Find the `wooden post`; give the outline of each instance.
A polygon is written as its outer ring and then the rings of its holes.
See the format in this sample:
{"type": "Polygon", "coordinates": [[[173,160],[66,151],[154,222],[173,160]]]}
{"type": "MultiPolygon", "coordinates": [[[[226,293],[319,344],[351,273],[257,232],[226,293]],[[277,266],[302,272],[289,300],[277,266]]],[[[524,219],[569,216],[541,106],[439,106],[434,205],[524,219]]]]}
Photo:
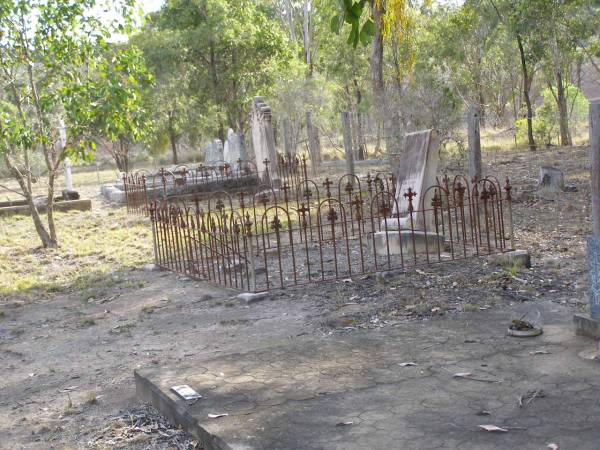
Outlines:
{"type": "Polygon", "coordinates": [[[590,103],[589,114],[589,138],[590,150],[591,184],[592,214],[592,234],[596,236],[600,235],[600,99],[596,99],[590,103]]]}
{"type": "Polygon", "coordinates": [[[321,160],[319,144],[317,135],[312,123],[312,114],[309,110],[306,114],[307,139],[308,139],[309,154],[310,158],[313,175],[316,177],[317,175],[321,160]]]}
{"type": "Polygon", "coordinates": [[[295,153],[293,150],[292,142],[292,138],[291,123],[287,117],[283,119],[282,127],[283,129],[284,153],[290,162],[295,153]]]}
{"type": "Polygon", "coordinates": [[[480,111],[478,107],[474,105],[470,105],[468,111],[468,154],[469,176],[470,179],[476,178],[480,180],[482,176],[481,165],[481,153],[480,130],[480,111]]]}
{"type": "Polygon", "coordinates": [[[354,157],[352,145],[352,138],[350,124],[350,120],[349,113],[346,111],[341,113],[341,118],[343,130],[343,141],[345,153],[346,160],[347,174],[354,174],[354,157]]]}
{"type": "Polygon", "coordinates": [[[590,148],[589,152],[591,172],[591,190],[592,212],[592,236],[588,236],[587,243],[589,293],[588,293],[590,312],[592,319],[600,320],[600,99],[591,102],[589,112],[589,140],[590,148]]]}

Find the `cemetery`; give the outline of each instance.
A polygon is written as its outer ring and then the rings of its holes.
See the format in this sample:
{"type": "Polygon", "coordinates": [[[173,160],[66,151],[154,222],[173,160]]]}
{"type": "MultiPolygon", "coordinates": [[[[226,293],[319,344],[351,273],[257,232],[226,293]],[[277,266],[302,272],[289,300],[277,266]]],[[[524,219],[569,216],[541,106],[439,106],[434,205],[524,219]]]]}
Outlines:
{"type": "Polygon", "coordinates": [[[447,2],[185,1],[88,2],[59,0],[47,2],[14,2],[0,9],[0,320],[0,449],[408,449],[598,449],[600,434],[600,80],[599,6],[593,2],[447,2]]]}

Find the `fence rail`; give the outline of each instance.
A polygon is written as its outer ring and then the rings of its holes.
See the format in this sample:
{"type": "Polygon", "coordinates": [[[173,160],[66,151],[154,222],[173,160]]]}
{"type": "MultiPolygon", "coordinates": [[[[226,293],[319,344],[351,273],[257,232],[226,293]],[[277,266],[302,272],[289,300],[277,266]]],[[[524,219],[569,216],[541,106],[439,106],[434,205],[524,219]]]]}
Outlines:
{"type": "Polygon", "coordinates": [[[394,179],[387,173],[361,180],[353,175],[345,175],[335,182],[328,179],[320,185],[304,177],[292,188],[275,190],[270,186],[263,186],[250,194],[239,192],[235,198],[226,192],[214,192],[205,203],[198,200],[167,199],[149,202],[148,209],[152,224],[156,264],[197,279],[207,280],[220,285],[256,292],[348,278],[353,276],[454,260],[507,251],[512,248],[512,224],[511,189],[508,179],[503,187],[496,178],[487,178],[470,183],[464,176],[444,177],[421,194],[410,189],[396,196],[394,179]]]}
{"type": "Polygon", "coordinates": [[[147,215],[149,211],[149,204],[152,200],[194,194],[215,192],[221,190],[234,191],[255,188],[266,185],[273,188],[283,186],[289,189],[296,188],[307,178],[307,161],[305,157],[301,158],[296,157],[288,158],[278,155],[276,177],[269,173],[269,160],[263,161],[265,171],[259,171],[254,163],[249,161],[238,160],[236,164],[232,165],[223,161],[211,164],[185,165],[180,165],[171,169],[161,168],[158,172],[152,173],[146,170],[123,174],[123,186],[128,212],[137,213],[147,215]]]}

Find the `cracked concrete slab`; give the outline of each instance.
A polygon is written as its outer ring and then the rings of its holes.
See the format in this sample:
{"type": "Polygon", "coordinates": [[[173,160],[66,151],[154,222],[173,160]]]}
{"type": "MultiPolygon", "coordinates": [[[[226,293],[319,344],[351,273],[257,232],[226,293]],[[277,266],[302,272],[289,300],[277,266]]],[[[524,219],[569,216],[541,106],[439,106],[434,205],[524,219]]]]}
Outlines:
{"type": "Polygon", "coordinates": [[[516,447],[520,449],[545,449],[549,443],[558,443],[563,448],[596,449],[600,440],[600,416],[591,413],[600,405],[600,364],[579,358],[577,353],[593,345],[591,341],[573,334],[570,309],[551,303],[541,302],[536,304],[544,316],[544,334],[534,338],[520,339],[506,336],[506,328],[511,316],[510,308],[440,318],[363,331],[356,330],[301,338],[275,346],[206,360],[187,361],[185,366],[143,369],[135,371],[137,395],[154,405],[197,437],[208,448],[263,449],[342,449],[389,448],[416,449],[492,449],[516,447]],[[204,396],[195,404],[187,404],[171,391],[170,386],[186,383],[204,396]],[[485,432],[477,426],[491,424],[510,430],[505,433],[485,432]],[[537,392],[533,399],[519,407],[518,399],[537,392]],[[470,372],[472,378],[457,378],[452,374],[470,372]],[[227,413],[226,417],[212,419],[207,415],[227,413]],[[415,362],[415,366],[402,366],[403,362],[415,362]]]}

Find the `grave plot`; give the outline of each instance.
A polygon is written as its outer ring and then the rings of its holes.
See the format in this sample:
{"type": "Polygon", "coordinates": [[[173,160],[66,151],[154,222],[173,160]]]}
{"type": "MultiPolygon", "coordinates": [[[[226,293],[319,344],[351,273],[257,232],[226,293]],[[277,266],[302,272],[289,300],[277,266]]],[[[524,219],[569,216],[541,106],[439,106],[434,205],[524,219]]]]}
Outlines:
{"type": "MultiPolygon", "coordinates": [[[[258,171],[254,163],[238,159],[235,164],[230,164],[224,161],[216,162],[212,165],[201,164],[195,165],[180,165],[171,169],[162,168],[157,172],[140,171],[123,175],[122,181],[116,185],[104,188],[104,194],[115,201],[126,203],[128,211],[148,215],[149,204],[152,200],[169,198],[175,201],[190,196],[201,198],[215,192],[222,191],[233,193],[242,191],[251,192],[266,186],[271,187],[275,186],[268,172],[268,164],[264,166],[267,173],[258,171]],[[261,183],[263,179],[271,180],[267,184],[261,183]]],[[[291,159],[277,155],[277,172],[281,174],[281,184],[291,189],[298,186],[306,177],[307,160],[295,157],[291,159]]]]}
{"type": "Polygon", "coordinates": [[[361,180],[355,176],[345,175],[334,183],[327,178],[320,188],[313,180],[306,180],[294,190],[285,187],[279,190],[265,188],[250,195],[241,192],[235,199],[226,192],[215,193],[206,201],[153,202],[150,207],[156,263],[161,266],[193,277],[240,289],[257,292],[286,287],[349,278],[357,275],[386,271],[507,251],[511,249],[511,189],[508,179],[503,187],[496,178],[486,178],[471,184],[464,176],[444,177],[420,193],[409,187],[406,191],[395,191],[398,184],[392,175],[379,175],[361,180]]]}

